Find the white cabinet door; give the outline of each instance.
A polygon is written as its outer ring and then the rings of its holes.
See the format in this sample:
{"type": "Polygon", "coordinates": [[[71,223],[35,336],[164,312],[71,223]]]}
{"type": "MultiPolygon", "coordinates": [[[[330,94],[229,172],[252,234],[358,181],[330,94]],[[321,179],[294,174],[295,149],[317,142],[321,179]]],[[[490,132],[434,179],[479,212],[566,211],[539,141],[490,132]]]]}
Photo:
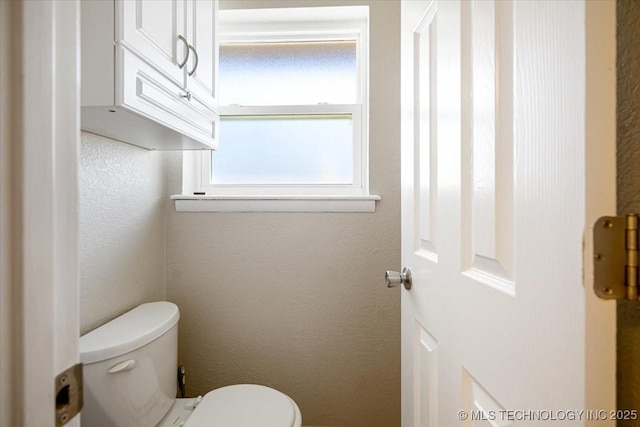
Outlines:
{"type": "Polygon", "coordinates": [[[134,52],[172,80],[177,84],[184,85],[184,70],[179,67],[187,54],[186,44],[179,36],[186,37],[185,30],[185,0],[116,0],[116,41],[134,52]]]}
{"type": "Polygon", "coordinates": [[[402,291],[402,423],[403,427],[549,425],[615,425],[609,411],[615,408],[615,302],[598,300],[592,288],[590,242],[595,215],[615,213],[615,3],[582,0],[545,2],[475,0],[402,1],[402,263],[413,271],[413,287],[402,291]]]}
{"type": "Polygon", "coordinates": [[[217,23],[218,0],[187,0],[187,21],[188,35],[187,39],[192,48],[187,66],[186,87],[203,104],[217,111],[217,84],[218,48],[216,27],[217,23]],[[196,57],[193,51],[197,52],[197,64],[196,57]]]}
{"type": "MultiPolygon", "coordinates": [[[[206,148],[217,149],[217,117],[215,113],[198,102],[194,99],[187,99],[184,95],[184,90],[181,85],[177,85],[168,80],[153,67],[123,47],[118,47],[115,53],[124,71],[122,78],[122,95],[121,106],[125,109],[147,118],[157,121],[181,134],[207,145],[206,148]]],[[[149,131],[140,121],[128,122],[123,119],[119,127],[124,128],[129,127],[128,134],[139,134],[138,139],[142,140],[149,131]]],[[[155,134],[158,146],[162,147],[163,134],[155,134]]],[[[178,146],[172,148],[182,148],[178,146]]]]}

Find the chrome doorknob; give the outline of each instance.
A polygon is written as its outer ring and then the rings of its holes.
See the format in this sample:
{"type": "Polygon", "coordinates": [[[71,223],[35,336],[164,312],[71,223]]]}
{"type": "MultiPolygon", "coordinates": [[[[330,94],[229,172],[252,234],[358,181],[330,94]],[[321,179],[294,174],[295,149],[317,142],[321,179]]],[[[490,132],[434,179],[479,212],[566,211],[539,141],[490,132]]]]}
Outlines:
{"type": "Polygon", "coordinates": [[[403,283],[406,290],[410,290],[412,286],[412,277],[410,269],[405,267],[401,273],[396,271],[386,271],[385,276],[385,282],[388,288],[396,287],[403,283]]]}

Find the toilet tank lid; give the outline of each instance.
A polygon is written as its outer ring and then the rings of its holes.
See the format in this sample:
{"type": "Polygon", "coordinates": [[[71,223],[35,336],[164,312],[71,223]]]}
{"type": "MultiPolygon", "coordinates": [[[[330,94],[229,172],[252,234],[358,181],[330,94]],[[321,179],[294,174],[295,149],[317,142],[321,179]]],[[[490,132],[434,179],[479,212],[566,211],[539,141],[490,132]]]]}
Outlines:
{"type": "Polygon", "coordinates": [[[175,304],[164,301],[145,303],[114,319],[81,337],[79,341],[80,356],[81,362],[85,364],[98,362],[122,355],[139,348],[156,339],[171,329],[179,320],[179,310],[175,304]]]}

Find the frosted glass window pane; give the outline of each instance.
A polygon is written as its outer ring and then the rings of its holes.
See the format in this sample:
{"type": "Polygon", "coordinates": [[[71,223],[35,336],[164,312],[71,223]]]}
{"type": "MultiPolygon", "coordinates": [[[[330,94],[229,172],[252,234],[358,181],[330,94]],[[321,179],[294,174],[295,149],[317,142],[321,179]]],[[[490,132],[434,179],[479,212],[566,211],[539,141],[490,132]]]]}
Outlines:
{"type": "Polygon", "coordinates": [[[353,104],[357,102],[356,41],[334,41],[332,42],[288,42],[220,45],[220,54],[219,82],[221,105],[263,106],[268,105],[304,105],[324,103],[335,104],[353,104]]]}
{"type": "Polygon", "coordinates": [[[222,117],[220,132],[221,143],[217,151],[212,152],[211,181],[215,184],[353,184],[353,149],[352,145],[353,123],[351,115],[320,115],[318,116],[284,116],[222,117]]]}

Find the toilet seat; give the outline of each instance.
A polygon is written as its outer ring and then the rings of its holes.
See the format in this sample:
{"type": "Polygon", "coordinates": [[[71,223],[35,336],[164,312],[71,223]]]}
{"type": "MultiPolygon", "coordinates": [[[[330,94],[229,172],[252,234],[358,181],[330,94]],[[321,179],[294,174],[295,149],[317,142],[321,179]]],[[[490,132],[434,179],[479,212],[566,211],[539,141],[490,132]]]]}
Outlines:
{"type": "Polygon", "coordinates": [[[242,384],[223,387],[212,391],[206,394],[186,422],[184,427],[301,427],[301,418],[299,409],[292,399],[280,392],[265,386],[250,384],[242,384]]]}

